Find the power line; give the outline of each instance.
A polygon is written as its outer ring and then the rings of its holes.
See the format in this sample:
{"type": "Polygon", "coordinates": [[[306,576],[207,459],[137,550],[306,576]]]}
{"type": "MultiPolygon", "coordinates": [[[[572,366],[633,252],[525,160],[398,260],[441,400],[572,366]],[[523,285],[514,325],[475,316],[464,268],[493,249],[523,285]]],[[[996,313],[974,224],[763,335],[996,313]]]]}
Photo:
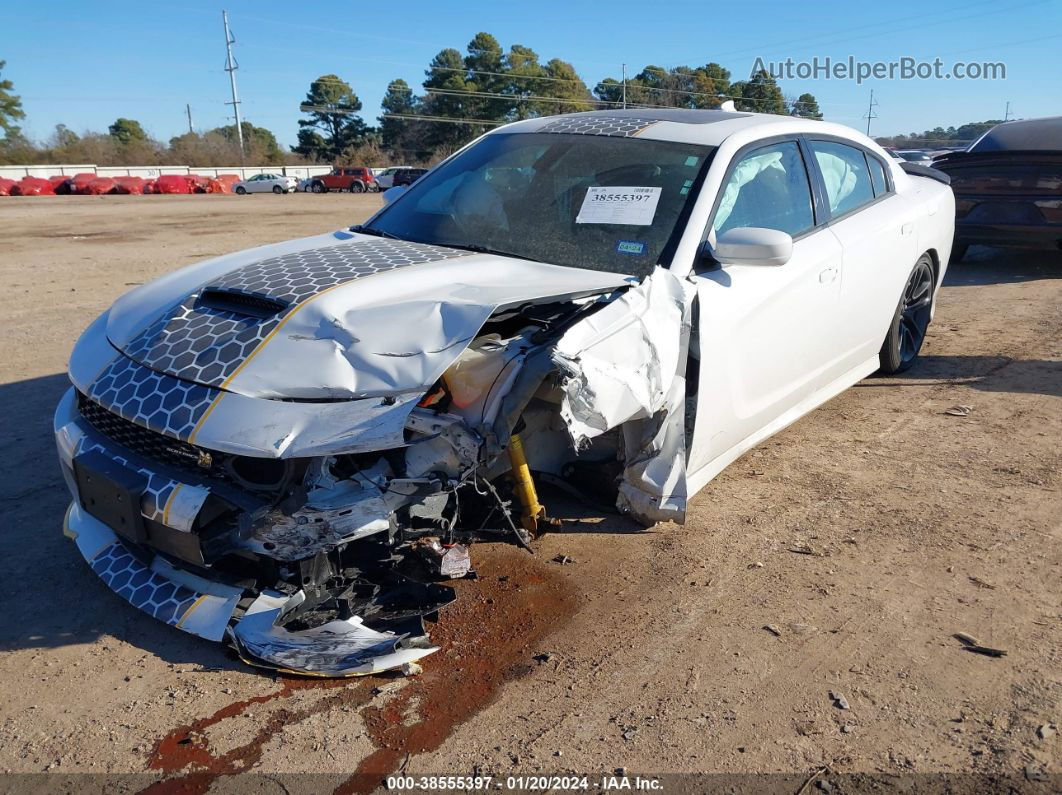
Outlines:
{"type": "Polygon", "coordinates": [[[716,53],[716,57],[743,55],[750,53],[760,53],[766,50],[782,47],[788,47],[795,44],[811,44],[815,46],[822,46],[815,39],[831,38],[840,35],[871,28],[880,29],[886,26],[942,14],[949,15],[958,12],[966,12],[972,7],[995,4],[998,0],[980,0],[980,2],[968,3],[958,7],[916,14],[909,16],[872,22],[851,27],[836,29],[808,36],[749,47],[716,53]]]}
{"type": "Polygon", "coordinates": [[[511,122],[504,121],[481,119],[471,119],[447,117],[429,116],[405,114],[383,114],[380,118],[415,121],[444,122],[450,123],[471,124],[495,126],[500,126],[511,122]]]}

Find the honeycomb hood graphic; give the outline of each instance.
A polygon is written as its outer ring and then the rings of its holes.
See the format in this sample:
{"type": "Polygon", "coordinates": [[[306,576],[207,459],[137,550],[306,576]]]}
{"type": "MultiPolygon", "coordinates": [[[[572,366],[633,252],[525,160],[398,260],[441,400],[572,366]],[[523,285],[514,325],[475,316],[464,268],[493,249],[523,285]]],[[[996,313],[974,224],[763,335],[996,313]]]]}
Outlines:
{"type": "Polygon", "coordinates": [[[120,389],[125,381],[144,383],[165,376],[182,384],[181,390],[199,392],[193,386],[263,398],[337,400],[421,392],[430,387],[499,306],[603,292],[627,284],[628,277],[424,244],[340,232],[242,252],[188,267],[132,291],[117,301],[105,321],[109,343],[124,355],[98,374],[108,387],[120,389]]]}

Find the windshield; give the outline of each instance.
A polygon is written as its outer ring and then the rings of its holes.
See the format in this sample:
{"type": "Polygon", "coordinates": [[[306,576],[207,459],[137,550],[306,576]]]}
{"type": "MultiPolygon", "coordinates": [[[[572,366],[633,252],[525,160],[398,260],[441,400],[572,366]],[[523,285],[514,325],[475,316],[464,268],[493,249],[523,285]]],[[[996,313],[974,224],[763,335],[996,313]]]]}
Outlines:
{"type": "Polygon", "coordinates": [[[714,148],[690,144],[621,137],[540,133],[490,134],[460,155],[418,180],[407,193],[381,211],[364,230],[419,242],[487,250],[560,265],[634,275],[647,275],[655,264],[668,265],[714,148]]]}

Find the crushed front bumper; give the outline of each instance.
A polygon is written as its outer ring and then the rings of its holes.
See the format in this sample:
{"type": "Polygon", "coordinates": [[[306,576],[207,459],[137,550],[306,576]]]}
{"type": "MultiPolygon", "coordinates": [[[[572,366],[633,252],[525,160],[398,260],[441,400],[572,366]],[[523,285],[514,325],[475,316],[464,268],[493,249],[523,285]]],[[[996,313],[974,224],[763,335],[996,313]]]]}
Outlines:
{"type": "Polygon", "coordinates": [[[297,674],[334,677],[363,675],[399,668],[437,651],[423,635],[373,630],[356,616],[337,620],[296,632],[282,627],[284,617],[306,599],[301,591],[289,595],[265,590],[257,592],[207,578],[182,567],[150,547],[123,538],[83,506],[73,459],[87,451],[104,455],[126,466],[133,466],[148,479],[140,507],[143,514],[168,522],[166,527],[177,534],[188,533],[202,499],[182,500],[181,491],[197,495],[203,486],[174,479],[173,472],[145,470],[145,461],[131,462],[129,454],[95,432],[78,414],[76,392],[71,388],[58,405],[54,427],[62,472],[74,498],[64,518],[63,534],[72,539],[90,567],[111,590],[137,608],[175,628],[212,641],[228,643],[249,664],[297,674]]]}

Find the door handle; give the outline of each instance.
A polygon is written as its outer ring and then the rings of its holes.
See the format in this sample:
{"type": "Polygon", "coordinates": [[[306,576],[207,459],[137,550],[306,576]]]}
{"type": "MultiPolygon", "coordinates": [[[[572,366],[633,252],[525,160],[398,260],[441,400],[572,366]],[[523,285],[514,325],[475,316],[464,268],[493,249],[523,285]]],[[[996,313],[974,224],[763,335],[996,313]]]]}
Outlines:
{"type": "Polygon", "coordinates": [[[831,267],[824,270],[819,273],[819,282],[823,284],[828,284],[834,281],[838,272],[836,268],[831,267]]]}

